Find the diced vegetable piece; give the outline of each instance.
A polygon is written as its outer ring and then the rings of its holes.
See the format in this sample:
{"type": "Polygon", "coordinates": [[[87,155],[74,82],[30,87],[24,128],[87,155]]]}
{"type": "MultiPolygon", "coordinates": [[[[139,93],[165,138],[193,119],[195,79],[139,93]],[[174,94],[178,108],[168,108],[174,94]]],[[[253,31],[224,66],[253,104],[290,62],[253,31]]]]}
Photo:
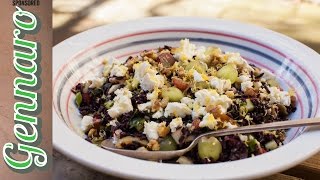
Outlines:
{"type": "Polygon", "coordinates": [[[228,64],[222,67],[222,68],[218,70],[217,75],[220,78],[224,79],[228,79],[232,82],[231,83],[237,82],[236,81],[238,77],[238,72],[236,68],[237,67],[232,64],[228,64]]]}
{"type": "Polygon", "coordinates": [[[170,151],[175,150],[177,149],[177,145],[174,139],[169,135],[160,142],[160,151],[170,151]]]}
{"type": "Polygon", "coordinates": [[[104,103],[105,108],[108,109],[109,109],[113,106],[114,102],[112,101],[108,101],[104,103]]]}
{"type": "Polygon", "coordinates": [[[246,99],[246,108],[248,112],[250,112],[254,110],[254,106],[250,99],[246,99]]]}
{"type": "Polygon", "coordinates": [[[82,96],[81,92],[79,92],[76,94],[75,101],[76,104],[79,108],[82,102],[82,96]]]}
{"type": "Polygon", "coordinates": [[[188,83],[184,82],[182,79],[175,77],[173,77],[172,80],[173,85],[182,91],[183,91],[188,88],[189,84],[188,86],[188,83]]]}
{"type": "Polygon", "coordinates": [[[273,140],[265,144],[266,149],[269,150],[273,150],[277,148],[278,146],[278,144],[273,140]]]}
{"type": "Polygon", "coordinates": [[[166,96],[169,100],[169,102],[179,102],[184,96],[184,95],[181,90],[175,87],[170,87],[166,89],[162,89],[162,97],[166,98],[166,96]]]}
{"type": "Polygon", "coordinates": [[[135,128],[136,130],[141,132],[142,130],[143,132],[145,119],[141,117],[136,117],[132,119],[129,123],[130,128],[135,128]]]}
{"type": "Polygon", "coordinates": [[[201,61],[193,61],[189,63],[188,64],[185,68],[187,70],[193,69],[197,71],[198,73],[203,74],[201,73],[206,73],[207,67],[208,66],[204,63],[199,62],[201,61]]]}
{"type": "Polygon", "coordinates": [[[274,87],[280,87],[279,83],[275,80],[277,79],[268,79],[267,82],[269,85],[269,86],[274,87]]]}
{"type": "Polygon", "coordinates": [[[210,138],[204,137],[202,138],[201,138],[198,144],[198,154],[201,159],[210,158],[215,159],[213,160],[218,160],[222,151],[222,146],[218,139],[214,137],[208,137],[210,138]]]}

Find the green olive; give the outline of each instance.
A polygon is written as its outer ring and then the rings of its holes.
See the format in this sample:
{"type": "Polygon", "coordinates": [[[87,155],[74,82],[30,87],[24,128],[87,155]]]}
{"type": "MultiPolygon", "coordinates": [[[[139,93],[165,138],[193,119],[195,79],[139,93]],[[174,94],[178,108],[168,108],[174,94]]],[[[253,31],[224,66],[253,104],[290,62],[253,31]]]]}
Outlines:
{"type": "Polygon", "coordinates": [[[200,61],[193,61],[189,63],[188,63],[185,68],[187,70],[193,69],[197,71],[198,73],[203,74],[201,73],[206,73],[207,67],[208,66],[204,63],[198,62],[200,61]]]}
{"type": "Polygon", "coordinates": [[[198,154],[201,159],[210,158],[214,159],[215,161],[218,160],[222,151],[222,146],[218,139],[214,137],[208,137],[210,138],[202,137],[199,142],[198,145],[198,154]]]}
{"type": "Polygon", "coordinates": [[[172,151],[177,149],[177,145],[174,139],[169,135],[170,136],[165,137],[160,143],[160,151],[172,151]]]}
{"type": "Polygon", "coordinates": [[[80,107],[80,106],[82,102],[82,96],[81,92],[77,92],[79,93],[76,93],[75,102],[78,107],[80,107]]]}
{"type": "Polygon", "coordinates": [[[144,127],[144,125],[145,119],[141,117],[136,117],[132,119],[129,123],[130,128],[134,128],[138,131],[140,132],[143,131],[144,127]]]}
{"type": "Polygon", "coordinates": [[[168,87],[170,88],[162,89],[162,97],[164,98],[168,98],[169,100],[169,102],[179,102],[184,96],[184,95],[181,90],[175,87],[168,87]]]}
{"type": "Polygon", "coordinates": [[[219,69],[217,73],[217,77],[224,79],[228,79],[232,82],[231,83],[237,82],[236,81],[238,78],[238,72],[236,68],[237,67],[232,64],[228,64],[224,66],[220,69],[219,69]]]}

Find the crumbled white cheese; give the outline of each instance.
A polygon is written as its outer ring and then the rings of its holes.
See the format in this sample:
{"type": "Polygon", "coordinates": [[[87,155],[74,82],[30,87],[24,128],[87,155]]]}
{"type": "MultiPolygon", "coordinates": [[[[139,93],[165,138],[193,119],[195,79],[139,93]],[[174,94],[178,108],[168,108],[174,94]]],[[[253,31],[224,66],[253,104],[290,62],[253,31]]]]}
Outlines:
{"type": "Polygon", "coordinates": [[[220,95],[214,90],[203,89],[201,90],[200,90],[196,92],[195,93],[195,98],[196,96],[195,100],[197,103],[198,101],[201,106],[207,106],[211,104],[212,104],[212,102],[220,95]]]}
{"type": "Polygon", "coordinates": [[[194,107],[193,106],[194,100],[188,97],[184,97],[180,100],[182,104],[183,103],[185,104],[190,108],[194,107]]]}
{"type": "Polygon", "coordinates": [[[202,46],[197,47],[195,44],[190,43],[189,39],[184,39],[180,41],[180,45],[176,50],[174,54],[174,57],[179,60],[184,61],[185,61],[189,60],[193,58],[193,56],[196,56],[196,59],[203,61],[205,61],[208,59],[208,55],[204,52],[206,52],[206,47],[202,46]]]}
{"type": "Polygon", "coordinates": [[[154,89],[155,88],[161,88],[164,84],[165,79],[164,76],[160,75],[157,75],[157,71],[154,69],[153,69],[151,64],[147,61],[144,61],[140,63],[134,65],[133,68],[135,72],[134,74],[134,78],[138,80],[142,89],[146,91],[150,91],[154,89]]]}
{"type": "Polygon", "coordinates": [[[203,118],[201,122],[199,123],[199,127],[203,128],[204,127],[208,127],[210,129],[216,129],[216,125],[219,123],[217,121],[211,113],[207,113],[203,118]]]}
{"type": "Polygon", "coordinates": [[[103,76],[105,77],[109,76],[111,70],[114,64],[121,64],[121,61],[113,57],[107,59],[103,62],[105,63],[103,71],[103,76]]]}
{"type": "Polygon", "coordinates": [[[182,127],[183,126],[183,122],[181,117],[177,117],[179,118],[172,119],[172,120],[169,125],[169,126],[171,130],[171,132],[175,132],[178,127],[182,127]]]}
{"type": "Polygon", "coordinates": [[[209,56],[206,54],[206,49],[207,51],[206,47],[202,46],[198,46],[200,47],[197,47],[195,54],[197,60],[200,60],[205,62],[207,61],[209,56]]]}
{"type": "Polygon", "coordinates": [[[125,76],[128,70],[128,68],[126,66],[122,65],[114,65],[112,68],[111,73],[110,71],[110,76],[123,77],[125,76]]]}
{"type": "Polygon", "coordinates": [[[248,81],[251,81],[251,77],[247,74],[243,74],[239,76],[238,79],[238,80],[240,83],[248,81]]]}
{"type": "Polygon", "coordinates": [[[165,79],[164,78],[162,75],[148,74],[147,74],[141,79],[140,80],[140,85],[142,89],[146,91],[150,91],[156,87],[161,87],[159,88],[163,87],[165,79]]]}
{"type": "Polygon", "coordinates": [[[205,80],[200,73],[198,73],[195,69],[193,73],[194,81],[196,82],[200,82],[205,81],[205,80]]]}
{"type": "Polygon", "coordinates": [[[150,110],[152,104],[151,101],[148,102],[140,104],[137,105],[138,109],[138,110],[142,112],[142,111],[146,111],[150,110]]]}
{"type": "Polygon", "coordinates": [[[134,70],[134,78],[138,79],[139,80],[143,78],[146,74],[150,73],[155,74],[153,73],[157,73],[157,71],[153,69],[152,70],[152,65],[147,61],[143,61],[137,64],[134,64],[133,68],[134,70]]]}
{"type": "Polygon", "coordinates": [[[106,78],[102,77],[100,78],[94,78],[96,79],[92,80],[92,84],[88,87],[91,88],[98,88],[102,87],[104,83],[106,80],[106,78]]]}
{"type": "Polygon", "coordinates": [[[146,135],[148,139],[149,140],[155,139],[153,140],[155,140],[159,138],[159,136],[157,130],[159,125],[160,124],[153,121],[149,121],[151,122],[144,122],[144,130],[143,134],[147,134],[146,135]]]}
{"type": "Polygon", "coordinates": [[[92,126],[93,122],[93,117],[89,116],[83,116],[83,117],[81,121],[81,130],[85,131],[89,128],[88,127],[92,126]]]}
{"type": "Polygon", "coordinates": [[[159,110],[152,115],[152,118],[158,119],[161,118],[164,114],[163,108],[160,108],[159,110]]]}
{"type": "Polygon", "coordinates": [[[222,113],[226,113],[228,108],[232,104],[232,100],[228,97],[225,95],[220,95],[214,90],[203,89],[198,91],[195,94],[196,98],[195,101],[199,103],[202,106],[216,105],[221,107],[221,111],[222,113]]]}
{"type": "Polygon", "coordinates": [[[270,94],[269,93],[270,102],[273,103],[279,103],[283,105],[288,106],[291,104],[291,99],[289,93],[286,91],[282,91],[276,87],[271,87],[269,88],[270,94]]]}
{"type": "Polygon", "coordinates": [[[165,109],[164,115],[165,117],[172,116],[177,117],[181,117],[183,118],[188,115],[191,115],[192,111],[186,104],[182,103],[175,102],[171,102],[169,103],[168,103],[165,109]]]}
{"type": "Polygon", "coordinates": [[[241,57],[239,53],[233,53],[227,52],[226,55],[228,59],[227,58],[227,63],[231,63],[235,64],[239,67],[248,69],[249,71],[253,71],[254,69],[250,66],[246,60],[241,57]]]}
{"type": "Polygon", "coordinates": [[[230,89],[231,89],[231,81],[229,80],[222,79],[215,77],[210,77],[210,85],[214,88],[221,94],[230,89]]]}
{"type": "Polygon", "coordinates": [[[202,106],[201,107],[198,103],[194,103],[193,107],[192,116],[193,119],[197,118],[201,116],[203,116],[207,114],[206,108],[202,106]]]}
{"type": "Polygon", "coordinates": [[[185,61],[189,59],[193,59],[192,58],[196,53],[196,46],[195,44],[191,44],[189,40],[190,39],[184,39],[180,41],[180,47],[178,48],[177,49],[174,55],[175,58],[181,60],[181,61],[185,61]]]}
{"type": "Polygon", "coordinates": [[[115,118],[121,115],[122,114],[129,112],[133,110],[133,107],[131,101],[132,93],[128,90],[130,89],[124,88],[122,88],[115,91],[116,96],[114,99],[114,104],[108,111],[109,115],[113,118],[115,118]]]}
{"type": "Polygon", "coordinates": [[[241,89],[243,92],[246,91],[247,88],[252,88],[253,84],[253,82],[249,81],[244,81],[246,82],[242,82],[241,85],[241,89]]]}
{"type": "Polygon", "coordinates": [[[151,93],[147,93],[147,99],[151,101],[154,101],[158,99],[158,95],[160,91],[158,88],[155,88],[153,92],[151,93]]]}

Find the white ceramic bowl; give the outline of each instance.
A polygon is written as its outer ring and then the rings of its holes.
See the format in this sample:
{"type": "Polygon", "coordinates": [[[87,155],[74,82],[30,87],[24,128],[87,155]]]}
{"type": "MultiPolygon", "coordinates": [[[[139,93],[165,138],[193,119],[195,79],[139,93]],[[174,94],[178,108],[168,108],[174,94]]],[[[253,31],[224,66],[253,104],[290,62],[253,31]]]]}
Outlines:
{"type": "Polygon", "coordinates": [[[293,119],[320,116],[319,99],[320,56],[308,47],[286,36],[262,28],[230,21],[198,18],[181,18],[166,17],[162,18],[152,18],[99,27],[79,34],[64,41],[53,48],[53,140],[54,148],[71,158],[87,166],[105,173],[128,178],[163,179],[231,179],[256,178],[285,170],[299,163],[318,152],[320,148],[320,128],[311,130],[303,127],[290,129],[287,135],[285,145],[273,151],[255,157],[242,160],[214,164],[194,165],[165,164],[135,159],[115,154],[95,146],[84,140],[79,134],[79,123],[81,118],[73,102],[74,96],[70,90],[76,83],[100,74],[102,69],[101,63],[104,58],[112,56],[122,59],[146,49],[152,49],[164,45],[177,46],[181,38],[188,38],[194,43],[200,45],[210,45],[214,44],[226,51],[240,52],[243,57],[255,65],[268,69],[274,72],[281,82],[283,87],[295,89],[298,99],[298,110],[290,117],[293,119]]]}

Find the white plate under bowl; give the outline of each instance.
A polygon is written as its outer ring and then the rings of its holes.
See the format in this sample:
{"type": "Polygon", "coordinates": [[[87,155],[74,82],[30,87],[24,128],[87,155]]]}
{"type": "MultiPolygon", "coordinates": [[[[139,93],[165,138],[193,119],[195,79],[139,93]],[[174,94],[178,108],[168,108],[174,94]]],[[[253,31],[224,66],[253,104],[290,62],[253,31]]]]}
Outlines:
{"type": "Polygon", "coordinates": [[[57,45],[53,49],[53,142],[54,148],[84,165],[102,172],[118,176],[130,178],[159,179],[232,179],[255,178],[264,176],[279,172],[294,166],[313,155],[320,150],[320,128],[308,129],[303,127],[290,129],[287,134],[284,146],[270,152],[251,158],[230,162],[212,164],[190,165],[169,164],[140,160],[119,155],[102,149],[84,140],[80,135],[79,126],[81,118],[73,102],[74,96],[70,90],[76,83],[97,76],[101,73],[103,59],[111,56],[124,59],[143,50],[157,48],[164,45],[177,46],[181,38],[188,38],[197,45],[215,45],[221,47],[223,51],[240,52],[242,56],[250,62],[260,67],[269,69],[275,73],[285,89],[292,88],[296,91],[298,100],[297,111],[289,118],[294,119],[320,116],[319,99],[320,56],[308,47],[290,38],[272,31],[257,27],[230,21],[198,18],[161,17],[163,18],[151,18],[99,27],[79,34],[68,39],[57,45]]]}

